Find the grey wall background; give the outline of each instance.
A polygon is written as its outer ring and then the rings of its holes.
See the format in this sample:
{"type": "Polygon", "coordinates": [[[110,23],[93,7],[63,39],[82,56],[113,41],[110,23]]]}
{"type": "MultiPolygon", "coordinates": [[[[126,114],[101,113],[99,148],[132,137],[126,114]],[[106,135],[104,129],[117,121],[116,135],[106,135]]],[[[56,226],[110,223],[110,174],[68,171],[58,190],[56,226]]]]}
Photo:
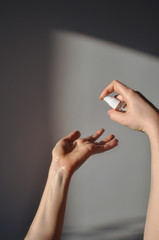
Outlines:
{"type": "MultiPolygon", "coordinates": [[[[119,144],[118,148],[104,154],[93,156],[74,176],[70,190],[66,221],[66,227],[90,227],[131,218],[139,218],[146,215],[147,203],[149,193],[150,161],[150,152],[148,140],[145,134],[132,131],[111,121],[107,115],[108,106],[103,102],[98,99],[102,89],[114,79],[119,78],[127,85],[140,91],[158,106],[159,99],[158,94],[159,82],[157,81],[159,74],[159,59],[137,51],[131,50],[126,47],[122,47],[116,44],[68,32],[58,31],[51,34],[51,39],[56,50],[50,51],[53,56],[51,63],[50,78],[50,111],[53,123],[55,114],[57,122],[55,124],[59,138],[75,129],[81,130],[81,134],[85,136],[89,135],[93,132],[102,127],[106,129],[105,136],[114,133],[119,139],[119,144]],[[56,79],[57,81],[55,89],[52,79],[56,79]]],[[[54,130],[51,135],[54,136],[54,130]]]]}
{"type": "MultiPolygon", "coordinates": [[[[74,127],[79,126],[83,136],[101,126],[107,128],[103,125],[109,120],[105,113],[105,106],[96,99],[106,82],[113,80],[107,78],[104,71],[105,49],[113,47],[123,52],[121,59],[132,56],[134,64],[135,57],[145,62],[133,69],[134,77],[130,76],[124,71],[117,68],[108,75],[115,78],[123,77],[124,82],[130,86],[138,89],[158,106],[158,75],[157,68],[159,52],[158,44],[159,40],[158,25],[158,4],[155,0],[148,3],[144,1],[82,1],[74,3],[73,1],[45,2],[36,4],[32,2],[1,4],[0,24],[1,28],[0,49],[0,57],[1,69],[0,73],[1,87],[1,155],[0,168],[1,172],[0,219],[1,223],[0,234],[0,239],[23,239],[36,211],[44,187],[51,158],[51,151],[54,144],[74,127]],[[71,73],[71,66],[61,66],[64,72],[69,69],[66,76],[78,77],[75,82],[70,82],[76,91],[78,79],[94,79],[87,101],[91,107],[86,115],[72,115],[72,122],[77,123],[69,126],[69,118],[64,123],[62,118],[61,127],[58,126],[57,116],[62,117],[67,108],[66,116],[73,109],[65,105],[58,97],[58,102],[55,94],[63,78],[59,74],[59,66],[55,60],[62,54],[57,47],[57,39],[53,35],[56,29],[79,33],[91,37],[96,37],[96,40],[84,38],[78,35],[70,39],[65,46],[63,41],[64,50],[71,49],[68,42],[73,40],[78,52],[71,52],[70,63],[79,53],[79,46],[88,50],[89,56],[84,56],[87,61],[93,59],[86,67],[75,61],[76,66],[81,75],[77,76],[75,70],[71,73]],[[94,76],[91,70],[96,62],[91,53],[99,59],[102,66],[97,68],[94,76]],[[97,121],[91,121],[95,113],[97,121]],[[118,43],[117,48],[111,43],[118,43]],[[127,50],[119,47],[126,46],[127,50]],[[77,122],[76,117],[82,121],[77,122]],[[114,77],[114,72],[119,76],[114,77]],[[99,76],[98,85],[96,80],[99,76]],[[60,104],[58,109],[56,103],[60,104]]],[[[113,131],[120,137],[120,148],[107,154],[107,160],[103,155],[97,158],[93,157],[74,177],[70,190],[68,209],[77,211],[67,212],[65,226],[72,225],[73,220],[76,226],[99,224],[117,219],[117,213],[119,218],[136,217],[144,215],[148,198],[150,170],[149,156],[150,156],[148,140],[145,135],[133,132],[121,127],[112,122],[108,130],[113,131]],[[97,175],[97,161],[100,162],[101,173],[97,175]],[[87,206],[87,218],[84,211],[83,203],[87,206]],[[92,201],[90,205],[87,198],[88,194],[92,201]],[[114,193],[119,199],[111,198],[114,193]],[[119,191],[118,185],[121,180],[122,184],[119,191]],[[132,144],[135,150],[131,155],[132,144]],[[142,146],[146,147],[145,151],[141,151],[142,146]],[[112,194],[108,198],[107,191],[112,194]],[[106,190],[100,189],[101,184],[106,190]],[[137,210],[132,216],[133,209],[137,210]],[[121,201],[125,195],[125,202],[121,201]],[[112,184],[114,189],[109,189],[112,184]],[[131,140],[125,142],[125,138],[131,140]],[[77,198],[81,198],[80,204],[77,198]],[[108,216],[104,215],[107,210],[108,216]],[[75,190],[78,185],[78,192],[75,190]],[[109,178],[109,182],[104,181],[109,178]],[[114,207],[114,212],[110,211],[114,207]]],[[[79,95],[73,108],[74,112],[80,107],[78,99],[79,95]]],[[[82,102],[89,91],[87,87],[81,97],[82,102]]],[[[67,101],[71,103],[71,99],[78,96],[74,93],[67,101]]],[[[82,85],[77,87],[83,91],[82,85]]],[[[82,55],[77,59],[83,59],[82,55]]]]}

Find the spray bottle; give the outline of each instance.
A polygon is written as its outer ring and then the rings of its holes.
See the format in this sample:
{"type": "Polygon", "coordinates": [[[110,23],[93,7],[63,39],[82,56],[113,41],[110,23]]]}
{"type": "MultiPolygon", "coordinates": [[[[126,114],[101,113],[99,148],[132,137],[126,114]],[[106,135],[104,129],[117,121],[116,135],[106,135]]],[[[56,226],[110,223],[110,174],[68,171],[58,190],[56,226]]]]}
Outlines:
{"type": "Polygon", "coordinates": [[[120,101],[116,98],[111,96],[106,96],[103,100],[107,103],[108,103],[110,107],[118,111],[126,112],[126,105],[128,104],[124,103],[126,102],[120,101]]]}

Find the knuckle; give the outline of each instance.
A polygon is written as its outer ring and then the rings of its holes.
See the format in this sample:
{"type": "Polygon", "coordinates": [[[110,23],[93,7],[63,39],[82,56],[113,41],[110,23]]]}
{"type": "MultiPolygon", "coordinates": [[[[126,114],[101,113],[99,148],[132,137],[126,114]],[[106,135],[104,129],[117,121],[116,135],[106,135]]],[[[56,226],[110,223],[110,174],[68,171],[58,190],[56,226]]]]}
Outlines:
{"type": "Polygon", "coordinates": [[[94,144],[89,144],[88,147],[89,151],[92,152],[94,151],[94,146],[95,148],[94,144]]]}
{"type": "Polygon", "coordinates": [[[134,97],[136,94],[134,90],[129,88],[128,90],[128,94],[130,97],[134,97]]]}
{"type": "Polygon", "coordinates": [[[114,85],[115,84],[119,83],[119,81],[117,80],[113,80],[114,85]]]}

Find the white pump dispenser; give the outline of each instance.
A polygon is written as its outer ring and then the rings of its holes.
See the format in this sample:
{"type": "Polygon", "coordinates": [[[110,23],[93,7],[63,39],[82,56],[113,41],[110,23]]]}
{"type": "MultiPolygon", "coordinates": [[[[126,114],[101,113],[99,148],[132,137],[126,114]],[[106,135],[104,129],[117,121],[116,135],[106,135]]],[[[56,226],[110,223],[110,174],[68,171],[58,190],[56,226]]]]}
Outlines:
{"type": "Polygon", "coordinates": [[[108,103],[110,107],[116,110],[124,112],[126,111],[126,103],[118,100],[118,99],[111,96],[106,96],[103,100],[107,103],[108,103]]]}

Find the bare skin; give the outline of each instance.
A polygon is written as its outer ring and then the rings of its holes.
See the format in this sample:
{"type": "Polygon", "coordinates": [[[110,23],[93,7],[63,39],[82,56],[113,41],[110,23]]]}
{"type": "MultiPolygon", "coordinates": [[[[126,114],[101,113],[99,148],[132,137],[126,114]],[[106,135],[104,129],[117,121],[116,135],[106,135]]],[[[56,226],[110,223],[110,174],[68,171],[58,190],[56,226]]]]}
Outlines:
{"type": "Polygon", "coordinates": [[[80,138],[80,132],[76,131],[72,133],[58,142],[54,148],[52,152],[52,160],[49,172],[47,181],[41,201],[35,217],[25,238],[25,240],[60,240],[61,236],[64,218],[67,197],[69,185],[71,178],[73,174],[91,155],[104,152],[113,148],[118,145],[118,141],[119,140],[115,139],[114,135],[110,135],[101,141],[99,142],[95,141],[103,134],[104,130],[105,129],[101,129],[91,136],[84,138],[80,138]]]}
{"type": "MultiPolygon", "coordinates": [[[[69,185],[71,178],[74,173],[91,155],[104,152],[118,145],[118,140],[112,135],[111,135],[99,142],[95,141],[103,134],[104,130],[100,129],[96,133],[89,137],[81,139],[79,130],[72,133],[58,142],[52,152],[52,160],[47,181],[41,201],[35,217],[25,238],[25,240],[60,240],[61,236],[64,218],[67,197],[69,185]]],[[[151,147],[151,188],[144,235],[144,240],[159,240],[159,209],[158,205],[159,201],[159,112],[155,109],[133,90],[116,80],[115,80],[106,87],[101,94],[100,99],[102,99],[107,95],[115,91],[119,94],[116,98],[127,103],[127,111],[123,113],[112,109],[108,111],[108,113],[111,119],[123,125],[138,131],[143,131],[149,136],[151,147]]]]}
{"type": "Polygon", "coordinates": [[[119,94],[117,98],[122,101],[127,102],[127,110],[125,113],[116,111],[112,109],[108,111],[108,113],[111,119],[119,123],[135,130],[145,132],[148,136],[150,141],[151,147],[151,185],[149,201],[147,214],[144,235],[144,240],[159,240],[159,114],[158,110],[154,108],[149,104],[140,96],[133,90],[124,85],[115,79],[114,81],[107,86],[103,91],[100,96],[101,100],[107,95],[115,91],[119,94]]]}

